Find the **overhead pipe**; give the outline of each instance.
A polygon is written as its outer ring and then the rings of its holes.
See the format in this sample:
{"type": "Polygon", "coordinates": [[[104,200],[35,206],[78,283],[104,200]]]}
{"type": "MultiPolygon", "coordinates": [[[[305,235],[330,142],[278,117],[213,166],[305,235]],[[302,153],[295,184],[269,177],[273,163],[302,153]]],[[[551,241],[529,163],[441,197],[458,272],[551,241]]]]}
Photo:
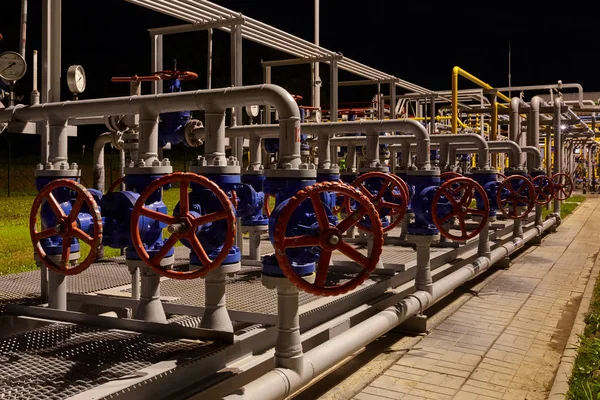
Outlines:
{"type": "MultiPolygon", "coordinates": [[[[352,121],[340,123],[304,123],[299,125],[303,134],[311,134],[316,136],[327,135],[334,141],[345,138],[334,138],[332,135],[350,133],[361,133],[397,131],[414,135],[418,147],[417,154],[417,168],[427,170],[431,168],[430,162],[429,145],[429,132],[419,123],[412,120],[363,120],[361,121],[352,121]]],[[[262,138],[268,138],[277,137],[275,134],[278,125],[249,125],[229,128],[225,131],[227,137],[247,137],[252,134],[255,134],[262,138]]],[[[201,138],[205,133],[204,128],[194,129],[192,135],[196,138],[201,138]]],[[[393,137],[401,137],[406,135],[390,136],[393,137]]],[[[366,141],[366,136],[361,138],[366,141]]],[[[380,139],[386,137],[380,135],[380,139]]]]}
{"type": "MultiPolygon", "coordinates": [[[[562,134],[562,114],[561,110],[562,106],[562,100],[557,96],[554,100],[554,118],[553,122],[554,136],[554,174],[562,172],[563,143],[562,134]]],[[[554,213],[560,216],[561,214],[561,201],[555,198],[553,206],[554,206],[554,213]]]]}
{"type": "MultiPolygon", "coordinates": [[[[462,76],[483,88],[491,90],[495,88],[483,81],[457,66],[455,66],[452,71],[452,130],[453,135],[458,132],[458,122],[459,118],[458,111],[458,75],[462,76]]],[[[495,139],[497,132],[497,127],[498,123],[497,118],[497,103],[494,97],[492,104],[492,139],[495,139]]],[[[498,91],[497,96],[510,103],[510,99],[498,91]]]]}
{"type": "Polygon", "coordinates": [[[63,102],[17,107],[0,110],[0,122],[17,121],[41,121],[51,119],[64,121],[76,117],[87,117],[102,114],[106,115],[127,114],[140,114],[140,154],[145,153],[148,159],[156,158],[158,150],[158,140],[152,140],[157,136],[158,114],[183,110],[224,110],[229,107],[253,104],[272,105],[278,110],[280,117],[280,140],[281,162],[290,164],[295,169],[300,165],[300,143],[296,141],[296,131],[299,127],[300,114],[296,102],[288,92],[276,85],[266,84],[251,86],[138,96],[133,96],[63,102]]]}
{"type": "Polygon", "coordinates": [[[492,250],[489,257],[480,257],[433,283],[432,291],[419,290],[405,297],[396,304],[387,308],[362,322],[307,352],[296,362],[297,367],[293,369],[283,368],[275,368],[223,398],[225,400],[283,400],[351,355],[415,315],[419,315],[446,295],[521,248],[527,243],[560,222],[560,218],[552,214],[542,225],[526,231],[522,238],[517,238],[492,250]]]}
{"type": "Polygon", "coordinates": [[[105,132],[98,136],[94,143],[93,152],[93,182],[92,187],[98,190],[102,193],[104,193],[105,187],[105,177],[104,154],[104,149],[105,145],[112,142],[113,134],[112,132],[105,132]]]}
{"type": "Polygon", "coordinates": [[[20,27],[21,25],[20,38],[20,53],[23,58],[27,57],[26,56],[26,43],[27,21],[27,14],[28,4],[27,0],[22,0],[21,5],[21,22],[20,27]]]}

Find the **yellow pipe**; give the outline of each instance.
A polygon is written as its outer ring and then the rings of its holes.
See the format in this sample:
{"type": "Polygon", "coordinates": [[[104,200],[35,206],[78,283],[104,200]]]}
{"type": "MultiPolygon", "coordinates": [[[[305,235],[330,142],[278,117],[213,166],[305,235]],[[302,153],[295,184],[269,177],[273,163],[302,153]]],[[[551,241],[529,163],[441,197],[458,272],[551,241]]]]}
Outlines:
{"type": "MultiPolygon", "coordinates": [[[[459,117],[458,116],[458,75],[462,76],[468,79],[474,83],[485,89],[493,89],[493,87],[485,82],[457,66],[455,66],[452,71],[452,117],[453,115],[452,124],[452,132],[457,134],[459,117]]],[[[494,137],[496,136],[497,114],[498,103],[494,101],[492,115],[493,131],[492,133],[494,137]]],[[[510,98],[499,92],[498,91],[497,96],[510,103],[510,98]]]]}

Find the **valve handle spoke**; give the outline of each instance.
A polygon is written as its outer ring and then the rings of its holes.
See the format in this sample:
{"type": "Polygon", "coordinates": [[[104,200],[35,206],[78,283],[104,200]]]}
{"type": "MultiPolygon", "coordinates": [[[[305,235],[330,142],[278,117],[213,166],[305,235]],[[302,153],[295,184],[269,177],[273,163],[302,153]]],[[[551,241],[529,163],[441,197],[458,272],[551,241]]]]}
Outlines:
{"type": "Polygon", "coordinates": [[[329,223],[328,218],[323,205],[318,195],[314,195],[310,197],[316,217],[318,223],[321,229],[325,229],[329,227],[329,223]]]}
{"type": "Polygon", "coordinates": [[[341,253],[347,256],[357,263],[362,266],[367,266],[369,262],[369,258],[359,252],[353,247],[349,244],[343,241],[338,244],[337,248],[341,253]]]}
{"type": "Polygon", "coordinates": [[[84,200],[83,196],[77,196],[76,200],[68,217],[69,222],[74,222],[80,212],[82,206],[84,202],[84,200]]]}
{"type": "Polygon", "coordinates": [[[193,219],[191,224],[195,227],[218,221],[218,220],[225,219],[227,218],[229,214],[224,210],[222,210],[222,211],[210,213],[193,219]]]}
{"type": "Polygon", "coordinates": [[[365,207],[360,207],[354,211],[343,220],[337,224],[337,228],[341,234],[345,233],[349,229],[360,221],[360,220],[368,211],[365,207]]]}
{"type": "Polygon", "coordinates": [[[362,194],[363,194],[366,196],[372,201],[374,200],[374,196],[372,194],[364,185],[365,184],[360,184],[358,187],[358,188],[362,194]]]}
{"type": "Polygon", "coordinates": [[[316,270],[315,285],[316,286],[321,288],[325,287],[326,280],[329,267],[330,259],[331,261],[332,252],[327,250],[321,250],[318,265],[316,270]]]}
{"type": "Polygon", "coordinates": [[[64,217],[65,215],[64,211],[62,209],[52,193],[51,192],[47,194],[46,199],[53,211],[57,217],[64,217]]]}
{"type": "Polygon", "coordinates": [[[78,227],[73,227],[73,236],[74,236],[83,241],[88,245],[91,246],[95,245],[94,244],[94,238],[89,235],[78,227]]]}
{"type": "Polygon", "coordinates": [[[181,180],[180,183],[180,190],[179,211],[179,215],[181,216],[185,216],[188,214],[189,210],[189,194],[188,196],[189,181],[187,180],[181,180]]]}
{"type": "Polygon", "coordinates": [[[172,216],[162,213],[143,207],[140,211],[139,213],[144,216],[148,217],[154,220],[170,225],[170,224],[174,224],[176,222],[176,218],[172,216]]]}
{"type": "Polygon", "coordinates": [[[287,248],[310,247],[318,246],[320,243],[320,238],[317,236],[297,236],[293,237],[286,237],[284,241],[284,246],[287,248]]]}
{"type": "Polygon", "coordinates": [[[199,259],[202,264],[205,268],[209,268],[210,267],[212,262],[211,261],[206,253],[199,240],[194,234],[190,239],[190,244],[194,252],[199,259]]]}
{"type": "Polygon", "coordinates": [[[179,238],[175,235],[173,235],[169,237],[169,238],[163,245],[158,252],[153,255],[151,259],[152,263],[160,264],[161,261],[165,256],[174,246],[177,242],[179,238]]]}
{"type": "Polygon", "coordinates": [[[70,241],[68,237],[64,237],[66,238],[63,238],[62,246],[61,261],[61,267],[65,269],[68,268],[69,261],[70,255],[70,245],[71,247],[70,241]]]}
{"type": "Polygon", "coordinates": [[[451,219],[455,217],[455,213],[451,212],[445,216],[444,217],[440,219],[439,223],[442,224],[446,223],[451,220],[451,219]]]}
{"type": "Polygon", "coordinates": [[[33,239],[33,242],[36,243],[40,241],[42,239],[48,238],[56,235],[57,233],[56,229],[53,227],[54,228],[49,228],[41,231],[39,232],[35,232],[33,239]]]}

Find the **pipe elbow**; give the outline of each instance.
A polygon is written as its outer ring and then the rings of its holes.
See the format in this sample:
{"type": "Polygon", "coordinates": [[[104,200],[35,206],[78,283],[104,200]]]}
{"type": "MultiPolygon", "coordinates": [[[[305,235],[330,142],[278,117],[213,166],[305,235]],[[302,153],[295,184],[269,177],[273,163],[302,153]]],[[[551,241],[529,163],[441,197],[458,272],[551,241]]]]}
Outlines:
{"type": "Polygon", "coordinates": [[[280,86],[272,84],[262,84],[259,88],[262,97],[270,102],[278,111],[281,119],[296,119],[300,120],[300,113],[298,105],[290,93],[280,86]]]}

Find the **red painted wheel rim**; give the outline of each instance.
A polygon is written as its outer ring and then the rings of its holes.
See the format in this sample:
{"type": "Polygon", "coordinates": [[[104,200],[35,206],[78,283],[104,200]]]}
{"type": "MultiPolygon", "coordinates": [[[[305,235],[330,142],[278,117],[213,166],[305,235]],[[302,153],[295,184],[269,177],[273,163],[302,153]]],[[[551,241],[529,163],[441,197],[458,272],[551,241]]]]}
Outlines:
{"type": "Polygon", "coordinates": [[[533,178],[532,183],[534,187],[536,195],[535,198],[535,204],[542,205],[548,204],[554,197],[555,190],[553,181],[547,176],[543,175],[540,175],[533,178]]]}
{"type": "Polygon", "coordinates": [[[125,176],[122,176],[111,184],[111,185],[106,192],[106,194],[113,192],[116,188],[124,182],[125,178],[125,176]]]}
{"type": "Polygon", "coordinates": [[[35,253],[39,259],[48,269],[63,275],[72,275],[80,273],[89,267],[96,258],[98,247],[101,243],[102,237],[102,231],[101,216],[99,208],[89,191],[82,185],[72,180],[66,179],[58,179],[47,184],[38,194],[34,200],[30,214],[29,225],[31,237],[35,253]],[[38,231],[36,226],[38,213],[45,199],[47,201],[56,216],[60,232],[56,231],[56,227],[48,228],[38,231]],[[51,192],[60,187],[67,187],[77,193],[77,198],[70,213],[66,215],[51,192]],[[53,262],[43,249],[41,243],[42,239],[51,237],[59,235],[63,241],[60,266],[53,262]],[[80,263],[72,267],[69,263],[71,240],[74,236],[85,243],[90,247],[90,251],[85,259],[80,263]],[[92,217],[93,235],[89,235],[77,226],[77,216],[85,203],[92,217]]]}
{"type": "Polygon", "coordinates": [[[447,171],[442,173],[441,172],[440,177],[441,181],[444,182],[448,180],[460,177],[462,177],[463,176],[459,173],[451,171],[447,171]]]}
{"type": "Polygon", "coordinates": [[[432,203],[432,217],[434,224],[443,236],[452,240],[462,241],[470,239],[479,234],[487,222],[490,210],[488,199],[484,189],[475,181],[469,178],[463,177],[458,177],[449,180],[442,184],[434,196],[432,203]],[[452,205],[452,211],[443,217],[438,216],[437,207],[443,195],[452,205]],[[476,228],[471,232],[467,232],[466,221],[468,215],[477,215],[481,217],[476,228]],[[446,230],[446,224],[454,218],[458,219],[461,235],[455,235],[446,230]],[[484,202],[484,209],[471,208],[470,205],[475,196],[476,191],[484,202]]]}
{"type": "Polygon", "coordinates": [[[141,260],[159,274],[174,279],[193,279],[204,276],[221,265],[227,256],[234,243],[235,235],[235,215],[233,207],[227,195],[214,183],[205,177],[192,173],[177,172],[163,176],[150,184],[139,196],[132,211],[130,228],[132,236],[132,244],[141,260]],[[178,232],[174,232],[165,242],[162,248],[151,258],[144,247],[140,234],[138,221],[141,216],[145,216],[168,225],[183,224],[184,228],[178,232]],[[159,264],[163,258],[180,239],[186,239],[204,267],[193,271],[175,271],[164,268],[159,264]],[[150,195],[163,186],[177,181],[180,183],[179,191],[180,195],[179,208],[179,215],[174,217],[144,208],[145,202],[150,195]],[[218,221],[223,219],[227,221],[228,232],[222,248],[218,255],[211,261],[195,234],[197,227],[204,224],[218,221]],[[201,185],[213,192],[223,207],[221,211],[203,215],[195,218],[190,212],[188,188],[190,183],[201,185]]]}
{"type": "MultiPolygon", "coordinates": [[[[391,230],[401,222],[406,212],[408,205],[408,194],[407,185],[398,176],[383,172],[373,171],[361,175],[352,182],[351,186],[357,189],[364,195],[374,204],[376,209],[379,213],[381,209],[387,208],[391,211],[387,215],[396,217],[396,219],[383,229],[383,233],[391,230]],[[365,186],[366,181],[374,178],[379,179],[383,179],[384,182],[376,195],[373,195],[365,186]],[[400,199],[401,204],[387,202],[383,200],[383,196],[389,191],[394,199],[400,199]],[[393,193],[396,188],[399,193],[393,193]]],[[[356,225],[358,229],[369,233],[373,232],[372,228],[365,225],[359,221],[356,225]]],[[[344,206],[348,213],[352,213],[350,198],[345,198],[344,206]]]]}
{"type": "Polygon", "coordinates": [[[378,212],[368,198],[352,187],[346,184],[338,182],[322,182],[300,190],[282,209],[275,227],[274,240],[275,253],[280,267],[286,277],[301,290],[319,296],[334,296],[346,293],[364,282],[375,268],[382,253],[383,241],[383,231],[378,212]],[[320,257],[316,270],[315,282],[311,284],[295,273],[286,254],[286,249],[296,247],[321,247],[320,257]],[[294,212],[302,202],[311,200],[321,232],[317,235],[289,237],[285,236],[289,222],[294,212]],[[364,256],[350,245],[344,241],[343,234],[358,222],[363,215],[367,215],[374,221],[373,246],[369,257],[364,256]],[[362,268],[358,274],[345,283],[331,286],[326,285],[326,281],[329,264],[332,254],[336,249],[359,264],[362,268]],[[356,201],[359,207],[335,226],[331,225],[328,220],[325,208],[320,199],[320,194],[325,192],[334,192],[356,201]],[[335,245],[331,240],[334,236],[336,240],[335,245]]]}
{"type": "Polygon", "coordinates": [[[519,219],[525,217],[532,209],[535,203],[535,190],[531,181],[524,176],[518,175],[513,175],[508,177],[503,181],[499,185],[496,196],[497,203],[502,214],[510,219],[519,219]],[[520,203],[525,203],[527,204],[525,212],[519,213],[517,205],[520,203]],[[510,195],[506,198],[502,199],[502,195],[503,189],[507,189],[510,195]],[[521,187],[517,189],[513,186],[522,181],[521,187]]]}
{"type": "Polygon", "coordinates": [[[198,78],[198,74],[194,72],[188,71],[182,71],[164,70],[162,71],[155,72],[152,74],[159,76],[163,80],[177,79],[180,80],[194,80],[198,78]]]}
{"type": "Polygon", "coordinates": [[[554,185],[554,198],[560,201],[565,200],[571,196],[573,189],[573,183],[571,179],[568,174],[562,173],[557,173],[552,176],[552,180],[554,185]]]}

